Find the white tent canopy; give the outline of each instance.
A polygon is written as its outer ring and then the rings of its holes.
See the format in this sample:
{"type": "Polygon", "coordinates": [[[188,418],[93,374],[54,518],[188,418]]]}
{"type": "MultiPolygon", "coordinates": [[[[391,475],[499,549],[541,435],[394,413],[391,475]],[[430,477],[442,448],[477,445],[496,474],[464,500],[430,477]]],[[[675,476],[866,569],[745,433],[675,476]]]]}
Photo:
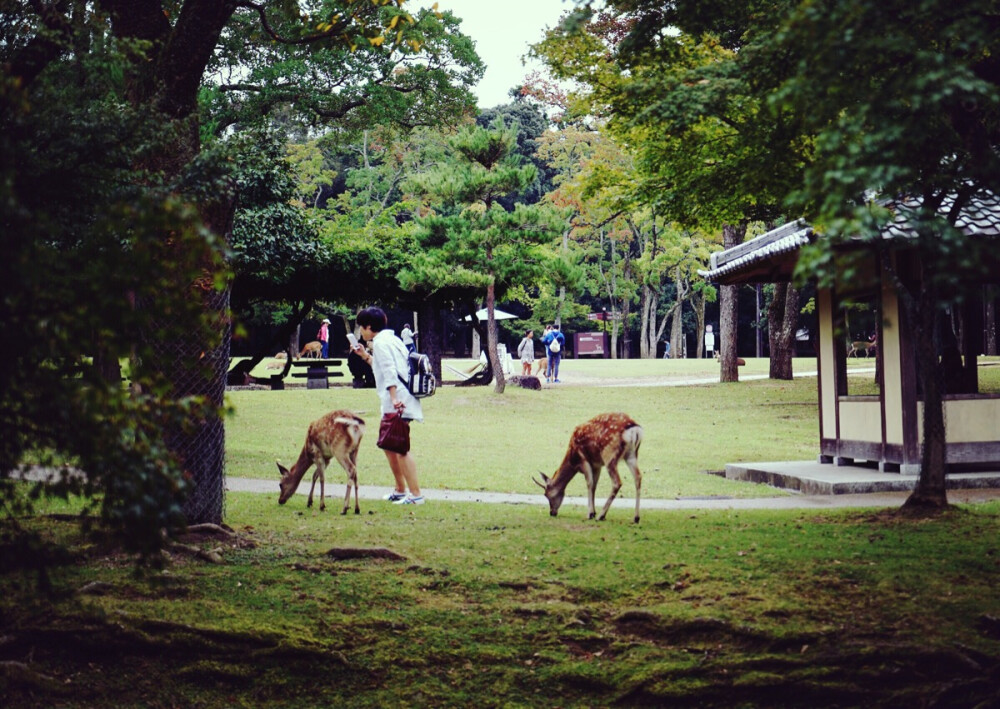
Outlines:
{"type": "MultiPolygon", "coordinates": [[[[518,316],[506,312],[498,309],[494,309],[494,316],[496,320],[513,319],[518,319],[518,316]]],[[[484,308],[477,311],[476,316],[479,321],[484,321],[488,318],[487,309],[484,308]]],[[[471,316],[465,316],[464,320],[468,322],[471,321],[471,316]]]]}

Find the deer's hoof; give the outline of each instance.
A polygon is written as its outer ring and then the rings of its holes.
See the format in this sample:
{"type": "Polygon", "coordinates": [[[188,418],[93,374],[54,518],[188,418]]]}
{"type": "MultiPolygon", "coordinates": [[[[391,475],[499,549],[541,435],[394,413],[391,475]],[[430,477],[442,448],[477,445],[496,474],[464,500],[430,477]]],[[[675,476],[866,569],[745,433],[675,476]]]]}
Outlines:
{"type": "Polygon", "coordinates": [[[360,508],[355,508],[354,512],[357,516],[358,515],[361,513],[360,508]]]}
{"type": "Polygon", "coordinates": [[[347,508],[344,508],[341,513],[342,517],[344,514],[345,516],[347,512],[347,508]]]}
{"type": "Polygon", "coordinates": [[[596,513],[590,513],[588,517],[588,519],[592,520],[595,519],[596,515],[596,513]]]}
{"type": "Polygon", "coordinates": [[[634,523],[638,524],[640,520],[639,516],[635,516],[637,517],[634,517],[634,523]]]}

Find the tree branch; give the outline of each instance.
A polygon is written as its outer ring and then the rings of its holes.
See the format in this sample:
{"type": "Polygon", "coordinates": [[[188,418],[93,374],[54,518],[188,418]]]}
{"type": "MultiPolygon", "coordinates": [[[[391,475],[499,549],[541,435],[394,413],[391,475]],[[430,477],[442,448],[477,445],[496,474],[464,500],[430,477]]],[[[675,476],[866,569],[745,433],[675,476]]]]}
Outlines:
{"type": "Polygon", "coordinates": [[[295,45],[302,45],[333,37],[343,33],[349,25],[349,21],[354,18],[353,14],[334,24],[326,31],[296,39],[292,39],[281,36],[273,29],[268,20],[264,6],[258,3],[243,0],[236,3],[237,7],[251,10],[257,13],[260,19],[261,25],[265,32],[275,41],[282,44],[295,45]]]}
{"type": "Polygon", "coordinates": [[[32,0],[31,5],[42,21],[44,30],[35,35],[17,55],[10,64],[9,75],[20,78],[22,86],[27,86],[53,61],[63,54],[70,44],[71,36],[71,23],[66,14],[69,0],[64,0],[51,4],[43,3],[39,0],[32,0]]]}

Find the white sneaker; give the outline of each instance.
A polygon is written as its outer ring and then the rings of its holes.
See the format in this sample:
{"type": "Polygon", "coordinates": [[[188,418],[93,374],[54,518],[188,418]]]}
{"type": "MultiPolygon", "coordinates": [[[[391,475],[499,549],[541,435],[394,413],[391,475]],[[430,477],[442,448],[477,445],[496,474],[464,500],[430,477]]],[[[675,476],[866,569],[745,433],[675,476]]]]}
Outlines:
{"type": "Polygon", "coordinates": [[[404,499],[407,497],[407,493],[403,492],[398,492],[394,491],[384,495],[382,499],[395,503],[404,499]]]}
{"type": "Polygon", "coordinates": [[[393,504],[398,505],[420,505],[424,504],[425,500],[424,496],[413,496],[408,493],[403,498],[393,502],[393,504]]]}

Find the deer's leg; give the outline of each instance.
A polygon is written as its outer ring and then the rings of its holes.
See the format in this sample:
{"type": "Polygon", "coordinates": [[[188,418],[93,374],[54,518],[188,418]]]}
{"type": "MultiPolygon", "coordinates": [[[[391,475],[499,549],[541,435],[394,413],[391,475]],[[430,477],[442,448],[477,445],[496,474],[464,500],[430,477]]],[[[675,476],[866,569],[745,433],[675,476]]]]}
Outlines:
{"type": "Polygon", "coordinates": [[[640,500],[642,475],[637,463],[637,456],[631,455],[625,459],[628,466],[632,473],[635,485],[635,513],[634,522],[638,524],[640,515],[640,500]]]}
{"type": "Polygon", "coordinates": [[[358,504],[357,477],[356,466],[354,462],[357,453],[353,456],[345,456],[337,460],[347,473],[347,482],[343,508],[341,514],[345,515],[349,507],[352,485],[353,485],[355,496],[355,514],[360,514],[360,509],[358,504]]]}
{"type": "Polygon", "coordinates": [[[600,467],[592,466],[589,461],[585,461],[580,465],[580,469],[584,476],[586,481],[588,494],[588,519],[594,519],[596,515],[595,504],[595,495],[596,487],[600,472],[600,467]]]}
{"type": "Polygon", "coordinates": [[[621,480],[617,470],[618,459],[612,459],[608,465],[608,472],[612,482],[612,489],[599,518],[599,521],[604,521],[607,513],[613,501],[616,497],[621,487],[621,480]]]}
{"type": "Polygon", "coordinates": [[[360,514],[360,509],[358,499],[358,480],[356,462],[358,452],[356,448],[350,455],[351,469],[351,479],[353,483],[355,504],[355,514],[360,514]]]}
{"type": "Polygon", "coordinates": [[[325,461],[319,458],[316,462],[316,470],[314,473],[311,487],[307,506],[311,508],[313,500],[313,495],[317,479],[319,480],[321,489],[320,498],[320,511],[325,510],[325,461]]]}

